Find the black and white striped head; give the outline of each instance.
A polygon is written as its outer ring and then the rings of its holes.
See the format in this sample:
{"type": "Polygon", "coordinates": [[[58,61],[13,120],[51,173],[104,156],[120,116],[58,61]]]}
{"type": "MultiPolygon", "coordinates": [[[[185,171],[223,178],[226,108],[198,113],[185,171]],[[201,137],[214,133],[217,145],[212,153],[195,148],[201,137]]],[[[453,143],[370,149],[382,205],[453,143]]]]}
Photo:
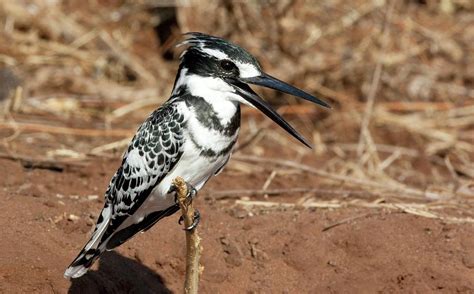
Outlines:
{"type": "Polygon", "coordinates": [[[220,38],[200,33],[187,33],[188,38],[177,46],[187,45],[189,47],[181,54],[181,65],[188,69],[188,73],[195,74],[202,76],[207,76],[224,78],[233,77],[251,77],[260,75],[262,71],[258,61],[248,52],[244,49],[230,42],[220,38]]]}
{"type": "Polygon", "coordinates": [[[221,38],[199,33],[188,33],[186,39],[177,46],[183,45],[188,46],[180,56],[181,64],[172,94],[177,94],[183,86],[193,95],[205,98],[210,96],[220,99],[225,99],[247,104],[257,108],[305,145],[311,145],[267,103],[254,92],[247,84],[252,84],[267,87],[299,97],[328,108],[330,107],[327,103],[307,93],[263,72],[262,68],[254,56],[241,47],[221,38]]]}

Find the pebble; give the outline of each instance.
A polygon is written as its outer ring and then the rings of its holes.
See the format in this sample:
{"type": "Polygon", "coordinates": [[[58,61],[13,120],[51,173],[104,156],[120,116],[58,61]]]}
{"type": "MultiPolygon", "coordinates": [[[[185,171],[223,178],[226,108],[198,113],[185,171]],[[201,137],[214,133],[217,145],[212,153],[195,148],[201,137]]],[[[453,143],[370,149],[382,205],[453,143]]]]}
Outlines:
{"type": "Polygon", "coordinates": [[[93,226],[94,224],[94,220],[89,218],[89,219],[86,220],[87,227],[88,226],[93,226]]]}
{"type": "Polygon", "coordinates": [[[464,255],[463,253],[462,261],[465,266],[470,269],[474,269],[474,254],[465,253],[464,255]]]}
{"type": "Polygon", "coordinates": [[[80,217],[73,214],[69,214],[69,216],[67,218],[68,221],[76,222],[77,221],[81,218],[80,217]]]}
{"type": "Polygon", "coordinates": [[[53,207],[57,207],[57,204],[54,202],[50,200],[46,200],[48,201],[43,202],[44,205],[48,207],[55,208],[53,207]]]}
{"type": "Polygon", "coordinates": [[[90,202],[91,201],[99,199],[99,196],[97,195],[88,195],[87,198],[90,202]]]}
{"type": "Polygon", "coordinates": [[[248,214],[247,210],[237,207],[233,209],[230,212],[233,217],[240,219],[242,219],[248,216],[248,214]]]}
{"type": "Polygon", "coordinates": [[[239,247],[235,242],[231,242],[230,240],[225,237],[220,237],[220,241],[223,246],[223,250],[226,254],[225,258],[223,259],[227,262],[226,263],[232,266],[238,266],[242,265],[242,252],[239,247]]]}

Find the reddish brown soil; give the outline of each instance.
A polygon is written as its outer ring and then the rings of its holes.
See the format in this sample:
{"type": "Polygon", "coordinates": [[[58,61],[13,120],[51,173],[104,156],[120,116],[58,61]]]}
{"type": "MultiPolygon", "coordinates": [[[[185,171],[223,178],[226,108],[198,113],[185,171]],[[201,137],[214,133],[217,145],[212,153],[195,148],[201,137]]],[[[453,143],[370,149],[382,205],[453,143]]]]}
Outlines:
{"type": "MultiPolygon", "coordinates": [[[[162,57],[174,42],[172,37],[159,41],[160,30],[154,23],[168,12],[161,14],[156,1],[2,1],[0,9],[0,66],[9,65],[24,85],[24,106],[4,119],[12,126],[0,128],[0,293],[181,293],[184,279],[185,236],[177,222],[177,215],[162,220],[153,228],[103,256],[85,276],[71,281],[62,278],[64,271],[88,239],[103,202],[103,193],[120,160],[121,147],[100,157],[85,156],[84,165],[58,166],[55,161],[37,166],[8,158],[9,154],[39,158],[61,158],[47,153],[63,149],[86,155],[95,147],[123,138],[107,136],[85,137],[32,130],[16,131],[15,122],[21,123],[104,130],[106,119],[112,110],[146,96],[141,91],[155,90],[167,94],[156,98],[157,105],[167,98],[177,69],[177,60],[167,61],[162,57]],[[49,106],[47,99],[56,97],[77,98],[77,109],[51,105],[45,109],[34,105],[49,106]],[[88,38],[97,32],[110,32],[111,45],[98,37],[88,38]],[[3,12],[4,4],[16,2],[25,9],[12,8],[15,13],[3,12]],[[154,78],[147,82],[139,73],[145,68],[154,78]],[[40,8],[28,2],[45,5],[35,17],[29,15],[40,8]],[[74,22],[80,25],[76,33],[74,22]]],[[[470,101],[474,76],[472,71],[473,15],[469,1],[387,1],[385,6],[377,8],[381,1],[325,1],[315,6],[316,1],[218,1],[209,6],[197,1],[184,1],[195,4],[177,10],[178,27],[168,23],[177,40],[181,31],[201,31],[228,37],[254,52],[269,73],[329,100],[334,107],[332,113],[319,110],[298,117],[299,128],[307,138],[321,141],[334,147],[359,141],[361,120],[378,65],[384,56],[383,69],[376,102],[452,102],[456,108],[470,101]],[[395,3],[393,17],[388,16],[390,3],[395,3]],[[456,12],[448,12],[453,4],[456,12]]],[[[198,229],[203,241],[201,293],[474,293],[474,224],[452,224],[399,211],[350,207],[333,209],[246,209],[231,200],[214,200],[210,192],[232,189],[260,189],[273,171],[268,167],[239,163],[240,167],[227,168],[201,191],[196,204],[203,216],[198,229]]],[[[429,129],[453,130],[459,142],[438,141],[439,133],[427,138],[395,123],[381,123],[375,107],[370,133],[375,143],[408,148],[420,154],[396,160],[393,170],[386,169],[390,177],[419,190],[445,188],[450,191],[470,179],[463,169],[456,169],[458,157],[472,164],[474,156],[461,145],[472,137],[468,116],[450,117],[450,122],[429,129]],[[443,146],[435,154],[426,155],[435,146],[443,146]]],[[[304,152],[280,130],[275,133],[265,132],[243,152],[270,158],[283,158],[304,162],[323,171],[349,174],[360,161],[351,150],[327,151],[318,156],[309,151],[304,152]]],[[[271,188],[317,187],[333,190],[349,188],[343,182],[339,186],[315,176],[300,172],[279,175],[272,181],[271,188]]],[[[427,203],[429,199],[409,199],[402,194],[387,200],[364,191],[359,199],[341,195],[311,194],[319,200],[381,200],[393,203],[404,199],[427,203]]],[[[112,121],[112,129],[134,129],[152,109],[141,109],[112,121]]],[[[451,207],[451,215],[472,217],[472,193],[463,198],[456,193],[451,202],[466,203],[467,210],[459,211],[451,207]]],[[[248,129],[266,129],[260,118],[252,117],[244,122],[240,144],[252,136],[248,129]]],[[[270,200],[278,202],[297,203],[304,195],[282,194],[270,200]]],[[[0,96],[17,83],[0,79],[0,96]]],[[[431,118],[420,111],[423,125],[432,126],[431,118]]],[[[279,105],[293,100],[271,98],[272,94],[264,96],[279,105]]],[[[379,154],[381,161],[396,153],[391,151],[379,154]]],[[[266,200],[262,195],[246,195],[252,200],[266,200]]],[[[5,107],[0,100],[0,113],[5,107]]]]}
{"type": "MultiPolygon", "coordinates": [[[[204,249],[202,259],[204,267],[201,283],[202,293],[349,293],[353,292],[474,293],[474,226],[446,224],[441,221],[395,212],[351,208],[332,210],[274,210],[249,213],[229,202],[213,201],[200,197],[197,204],[202,214],[200,229],[204,249]],[[322,232],[324,227],[346,218],[364,216],[322,232]]],[[[4,159],[0,161],[0,176],[3,180],[0,195],[2,237],[0,241],[0,293],[140,293],[181,292],[184,273],[184,235],[175,215],[165,219],[149,231],[136,237],[115,251],[105,254],[89,273],[79,279],[69,281],[63,278],[63,271],[85,243],[97,215],[102,206],[102,194],[110,177],[120,161],[116,158],[98,160],[86,167],[72,167],[60,172],[42,169],[26,169],[18,162],[4,159]],[[99,195],[97,199],[88,195],[99,195]]],[[[225,171],[222,175],[212,180],[200,195],[204,195],[224,182],[234,187],[249,187],[253,181],[264,182],[266,176],[248,177],[225,171]]],[[[279,186],[290,186],[295,183],[280,181],[279,186]]]]}

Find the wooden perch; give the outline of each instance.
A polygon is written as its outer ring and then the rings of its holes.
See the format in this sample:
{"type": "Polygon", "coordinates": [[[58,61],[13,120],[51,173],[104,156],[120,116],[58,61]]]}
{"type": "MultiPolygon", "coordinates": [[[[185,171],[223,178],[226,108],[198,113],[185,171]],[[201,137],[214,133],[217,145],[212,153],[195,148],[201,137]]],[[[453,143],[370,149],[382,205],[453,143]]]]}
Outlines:
{"type": "MultiPolygon", "coordinates": [[[[190,231],[186,231],[186,272],[184,289],[184,293],[194,294],[198,293],[199,279],[201,268],[199,261],[202,249],[200,243],[201,239],[198,235],[197,228],[190,231]]],[[[187,199],[187,186],[185,182],[180,176],[174,179],[173,183],[177,189],[178,201],[182,213],[185,228],[189,227],[193,224],[194,212],[193,203],[187,199]]]]}

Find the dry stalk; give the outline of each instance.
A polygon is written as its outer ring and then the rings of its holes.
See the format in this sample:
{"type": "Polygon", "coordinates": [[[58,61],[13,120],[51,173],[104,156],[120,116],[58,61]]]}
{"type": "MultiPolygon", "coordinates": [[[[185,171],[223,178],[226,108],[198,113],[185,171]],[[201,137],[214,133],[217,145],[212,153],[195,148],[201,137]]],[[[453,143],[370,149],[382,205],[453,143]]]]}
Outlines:
{"type": "Polygon", "coordinates": [[[92,149],[91,149],[89,153],[93,155],[98,155],[111,150],[119,150],[126,147],[129,143],[131,139],[130,138],[126,138],[124,139],[105,144],[96,147],[92,149]]]}
{"type": "Polygon", "coordinates": [[[263,163],[275,165],[283,167],[292,168],[333,180],[348,184],[356,185],[374,189],[380,189],[385,191],[400,192],[423,199],[427,198],[436,199],[442,199],[446,196],[437,193],[424,191],[415,188],[407,187],[406,185],[393,181],[389,183],[384,183],[371,180],[358,178],[337,174],[330,173],[322,170],[317,169],[305,164],[299,163],[293,161],[258,157],[257,156],[241,155],[237,155],[232,158],[238,160],[259,163],[263,163]]]}
{"type": "Polygon", "coordinates": [[[342,196],[346,197],[350,195],[354,196],[356,195],[361,197],[366,196],[372,196],[376,194],[380,194],[382,196],[390,196],[390,194],[374,193],[369,191],[361,190],[351,190],[347,189],[343,190],[327,189],[316,188],[306,187],[293,187],[295,188],[259,189],[240,189],[230,190],[216,191],[212,191],[206,196],[216,200],[220,200],[233,199],[259,195],[278,196],[288,194],[292,195],[297,193],[310,194],[316,194],[335,195],[342,196]]]}
{"type": "MultiPolygon", "coordinates": [[[[374,108],[376,96],[379,86],[383,68],[382,60],[379,58],[377,61],[372,80],[362,121],[360,135],[359,139],[358,156],[363,158],[364,148],[367,153],[368,159],[371,158],[378,165],[381,163],[371,134],[369,130],[369,126],[374,108]]],[[[388,24],[393,12],[395,1],[392,1],[388,9],[381,36],[382,40],[382,51],[385,51],[388,44],[389,24],[388,24]]]]}
{"type": "Polygon", "coordinates": [[[40,132],[56,134],[73,135],[79,136],[94,137],[129,137],[133,134],[134,130],[120,129],[105,130],[95,129],[89,129],[75,128],[55,126],[49,125],[30,123],[20,123],[4,122],[0,122],[0,129],[11,129],[20,131],[33,132],[40,132]]]}
{"type": "MultiPolygon", "coordinates": [[[[298,208],[313,209],[317,208],[322,209],[334,209],[352,207],[358,207],[372,209],[384,209],[392,211],[401,211],[401,212],[426,218],[440,219],[448,223],[474,223],[474,218],[470,217],[462,217],[443,215],[433,210],[441,210],[441,211],[447,207],[447,203],[434,204],[412,203],[385,203],[381,201],[372,201],[370,202],[358,200],[348,201],[339,201],[335,200],[327,201],[316,201],[312,199],[309,199],[303,203],[288,203],[265,201],[243,200],[236,200],[235,203],[244,207],[270,210],[271,209],[294,209],[298,208]]],[[[455,209],[460,209],[459,205],[455,203],[454,204],[455,209]]]]}
{"type": "MultiPolygon", "coordinates": [[[[186,231],[186,273],[184,289],[184,293],[198,293],[199,277],[201,270],[199,260],[201,255],[202,247],[200,244],[201,239],[198,234],[197,230],[196,228],[190,231],[186,231]]],[[[174,179],[173,183],[177,189],[178,201],[184,220],[185,227],[188,227],[192,225],[194,216],[194,208],[192,202],[187,199],[187,187],[185,182],[180,176],[174,179]]]]}
{"type": "Polygon", "coordinates": [[[8,159],[17,161],[21,163],[25,168],[35,168],[52,170],[57,171],[62,171],[67,168],[74,167],[87,167],[88,163],[70,160],[53,159],[42,157],[40,158],[17,154],[5,153],[0,152],[0,158],[8,159]]]}
{"type": "Polygon", "coordinates": [[[363,213],[365,214],[354,216],[352,216],[338,221],[327,226],[322,229],[322,232],[324,232],[331,229],[341,225],[349,223],[362,218],[367,218],[371,216],[378,215],[381,213],[363,213]]]}

